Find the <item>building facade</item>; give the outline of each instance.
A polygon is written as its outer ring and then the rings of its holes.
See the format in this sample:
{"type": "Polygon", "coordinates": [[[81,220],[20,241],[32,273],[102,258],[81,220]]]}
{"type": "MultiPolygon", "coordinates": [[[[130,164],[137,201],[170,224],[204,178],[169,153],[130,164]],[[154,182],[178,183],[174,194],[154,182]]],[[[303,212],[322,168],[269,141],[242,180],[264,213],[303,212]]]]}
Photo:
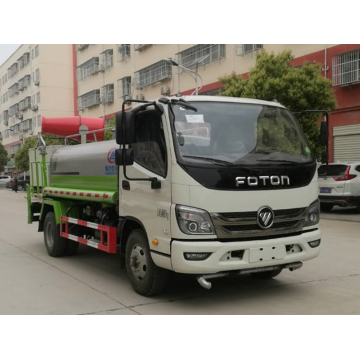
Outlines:
{"type": "Polygon", "coordinates": [[[261,44],[176,44],[166,45],[144,44],[108,44],[44,45],[22,45],[0,68],[0,139],[10,154],[14,154],[26,136],[34,136],[41,128],[41,116],[50,117],[79,115],[89,117],[102,117],[109,119],[120,110],[123,102],[129,98],[150,100],[165,95],[181,94],[187,95],[195,92],[195,79],[186,71],[165,61],[170,58],[180,65],[197,72],[199,76],[199,94],[216,95],[222,86],[218,81],[219,77],[233,73],[246,74],[255,63],[255,52],[262,48],[269,52],[278,53],[284,50],[291,50],[295,57],[293,65],[300,66],[304,61],[321,63],[322,75],[332,81],[337,100],[338,108],[330,114],[330,161],[360,160],[360,45],[344,45],[338,44],[316,45],[285,44],[281,45],[261,44]]]}
{"type": "Polygon", "coordinates": [[[0,66],[0,139],[11,158],[23,142],[24,138],[36,135],[41,129],[41,117],[73,116],[74,112],[74,62],[72,45],[22,45],[0,66]]]}
{"type": "Polygon", "coordinates": [[[259,44],[255,45],[245,44],[208,44],[188,45],[113,44],[93,45],[83,44],[76,46],[77,54],[77,110],[82,116],[110,118],[121,109],[122,102],[128,98],[143,99],[149,100],[165,95],[181,93],[185,95],[193,93],[195,89],[195,83],[191,75],[179,68],[168,63],[165,59],[171,58],[184,67],[197,70],[202,80],[199,85],[203,85],[198,94],[217,94],[222,85],[218,81],[219,77],[235,72],[239,74],[246,74],[255,63],[255,52],[262,48],[269,52],[277,53],[286,50],[291,50],[295,57],[294,66],[300,66],[304,61],[321,63],[323,76],[332,80],[339,107],[330,115],[330,161],[360,160],[360,87],[359,83],[360,59],[360,45],[341,45],[337,44],[323,45],[300,45],[296,44],[274,45],[259,44]]]}

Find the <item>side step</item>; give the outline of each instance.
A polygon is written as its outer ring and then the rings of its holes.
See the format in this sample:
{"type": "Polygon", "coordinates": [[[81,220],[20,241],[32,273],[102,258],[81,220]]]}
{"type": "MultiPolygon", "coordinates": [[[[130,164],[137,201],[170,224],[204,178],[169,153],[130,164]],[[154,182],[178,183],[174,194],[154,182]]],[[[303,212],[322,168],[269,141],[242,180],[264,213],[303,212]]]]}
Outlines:
{"type": "Polygon", "coordinates": [[[109,253],[117,253],[117,228],[94,223],[81,220],[64,216],[60,216],[60,236],[80,243],[100,250],[109,253]],[[74,224],[85,227],[93,229],[100,231],[100,241],[93,240],[89,240],[69,233],[69,224],[74,224]]]}

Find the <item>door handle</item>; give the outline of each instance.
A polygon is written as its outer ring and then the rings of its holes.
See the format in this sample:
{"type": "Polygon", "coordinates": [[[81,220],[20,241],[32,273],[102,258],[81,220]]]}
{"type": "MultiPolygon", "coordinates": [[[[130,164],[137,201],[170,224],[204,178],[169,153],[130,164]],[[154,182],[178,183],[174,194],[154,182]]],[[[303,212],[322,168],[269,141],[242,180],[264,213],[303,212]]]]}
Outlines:
{"type": "Polygon", "coordinates": [[[122,188],[125,190],[130,190],[130,185],[129,181],[125,180],[123,180],[122,183],[122,188]]]}

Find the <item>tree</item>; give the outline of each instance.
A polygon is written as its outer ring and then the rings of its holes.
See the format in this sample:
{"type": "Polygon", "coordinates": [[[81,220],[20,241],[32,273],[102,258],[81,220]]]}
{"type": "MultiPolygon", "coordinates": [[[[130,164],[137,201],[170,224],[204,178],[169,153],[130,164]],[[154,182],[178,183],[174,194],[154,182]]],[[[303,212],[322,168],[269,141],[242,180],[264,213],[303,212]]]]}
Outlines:
{"type": "MultiPolygon", "coordinates": [[[[30,137],[26,138],[22,147],[18,149],[14,157],[16,169],[20,172],[25,172],[29,170],[29,157],[28,153],[29,149],[36,147],[37,143],[37,137],[30,137]]],[[[64,145],[64,139],[45,134],[43,137],[45,142],[48,146],[53,145],[64,145]]]]}
{"type": "MultiPolygon", "coordinates": [[[[263,50],[256,53],[256,63],[254,68],[250,69],[248,79],[233,73],[231,75],[220,78],[220,82],[224,85],[224,91],[220,94],[224,96],[251,98],[272,101],[278,101],[292,112],[297,112],[303,110],[326,110],[330,111],[336,109],[336,100],[331,86],[332,82],[321,75],[320,64],[312,64],[304,62],[302,66],[294,68],[290,62],[295,58],[290,51],[285,51],[279,54],[270,54],[263,50]]],[[[315,122],[320,118],[318,113],[304,116],[298,117],[299,122],[309,142],[312,151],[316,158],[319,158],[321,152],[318,139],[319,137],[319,128],[315,122]]]]}
{"type": "Polygon", "coordinates": [[[0,172],[3,172],[5,169],[5,165],[7,164],[8,160],[8,154],[1,142],[0,143],[0,172]]]}
{"type": "MultiPolygon", "coordinates": [[[[111,140],[113,137],[113,131],[111,130],[106,130],[104,136],[104,140],[111,140]]],[[[114,115],[110,120],[108,124],[108,125],[105,126],[107,127],[115,127],[116,122],[115,118],[116,119],[114,115]]]]}

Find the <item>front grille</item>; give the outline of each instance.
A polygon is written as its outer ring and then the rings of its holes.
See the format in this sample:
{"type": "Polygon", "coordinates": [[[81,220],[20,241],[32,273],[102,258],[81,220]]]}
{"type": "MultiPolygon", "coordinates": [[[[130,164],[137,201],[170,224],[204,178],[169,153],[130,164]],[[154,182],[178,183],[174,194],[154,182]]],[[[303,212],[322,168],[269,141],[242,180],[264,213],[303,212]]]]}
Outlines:
{"type": "MultiPolygon", "coordinates": [[[[254,225],[236,225],[224,226],[225,229],[231,231],[239,231],[256,230],[260,229],[258,225],[256,224],[252,224],[254,225]]],[[[273,224],[272,228],[283,228],[292,227],[298,223],[298,221],[296,220],[294,221],[288,221],[284,222],[276,223],[273,224]]]]}
{"type": "Polygon", "coordinates": [[[291,209],[282,209],[274,210],[274,224],[268,229],[261,229],[257,223],[257,211],[248,212],[216,213],[211,214],[215,227],[217,235],[220,239],[227,238],[246,238],[282,235],[297,232],[302,230],[303,224],[305,219],[307,208],[295,208],[291,209]]]}

